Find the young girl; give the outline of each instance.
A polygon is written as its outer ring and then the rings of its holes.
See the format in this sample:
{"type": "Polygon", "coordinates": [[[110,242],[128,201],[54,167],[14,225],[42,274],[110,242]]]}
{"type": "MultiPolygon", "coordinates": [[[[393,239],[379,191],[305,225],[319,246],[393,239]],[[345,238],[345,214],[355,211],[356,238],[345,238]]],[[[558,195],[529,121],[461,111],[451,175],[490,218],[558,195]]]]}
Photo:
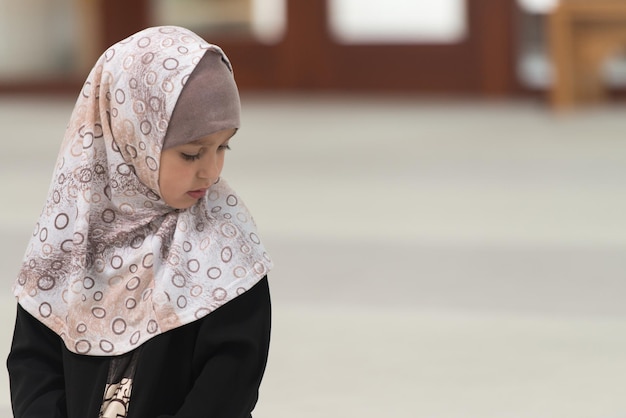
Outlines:
{"type": "Polygon", "coordinates": [[[14,290],[18,302],[16,326],[8,362],[14,418],[159,418],[174,417],[249,418],[255,405],[268,354],[270,326],[270,301],[266,275],[272,264],[258,237],[252,217],[234,191],[220,177],[226,151],[239,125],[240,109],[239,96],[228,59],[220,49],[183,28],[169,26],[146,29],[112,46],[100,57],[86,81],[75,106],[61,148],[46,203],[29,244],[14,290]]]}

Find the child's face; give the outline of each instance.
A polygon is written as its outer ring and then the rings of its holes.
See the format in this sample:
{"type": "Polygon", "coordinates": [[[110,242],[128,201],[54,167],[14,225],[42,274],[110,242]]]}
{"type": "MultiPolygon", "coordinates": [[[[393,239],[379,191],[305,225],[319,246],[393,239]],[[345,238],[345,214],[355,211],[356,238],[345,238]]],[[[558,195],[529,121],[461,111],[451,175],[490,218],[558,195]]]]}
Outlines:
{"type": "Polygon", "coordinates": [[[208,188],[217,181],[223,168],[225,155],[230,138],[234,135],[236,129],[227,129],[212,134],[186,144],[169,148],[161,153],[159,175],[159,186],[162,199],[170,206],[177,209],[185,209],[190,207],[206,194],[208,188]]]}

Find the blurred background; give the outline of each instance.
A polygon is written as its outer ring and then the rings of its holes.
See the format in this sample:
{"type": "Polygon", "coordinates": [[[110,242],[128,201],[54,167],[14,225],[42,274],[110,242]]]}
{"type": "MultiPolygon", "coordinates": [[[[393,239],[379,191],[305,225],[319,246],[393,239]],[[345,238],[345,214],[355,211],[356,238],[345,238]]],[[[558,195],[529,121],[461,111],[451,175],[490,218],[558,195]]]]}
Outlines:
{"type": "MultiPolygon", "coordinates": [[[[0,267],[3,277],[0,355],[8,354],[15,308],[10,290],[29,236],[43,204],[60,141],[80,86],[97,57],[110,45],[147,26],[170,24],[186,26],[223,48],[230,57],[242,95],[243,128],[235,139],[224,174],[251,208],[276,265],[271,277],[275,313],[272,350],[255,417],[259,418],[330,417],[459,418],[622,418],[626,416],[626,233],[626,57],[626,0],[13,0],[0,0],[0,121],[4,136],[4,152],[0,154],[0,184],[5,194],[0,209],[0,267]]],[[[10,416],[8,383],[5,371],[0,374],[0,416],[10,416]]]]}

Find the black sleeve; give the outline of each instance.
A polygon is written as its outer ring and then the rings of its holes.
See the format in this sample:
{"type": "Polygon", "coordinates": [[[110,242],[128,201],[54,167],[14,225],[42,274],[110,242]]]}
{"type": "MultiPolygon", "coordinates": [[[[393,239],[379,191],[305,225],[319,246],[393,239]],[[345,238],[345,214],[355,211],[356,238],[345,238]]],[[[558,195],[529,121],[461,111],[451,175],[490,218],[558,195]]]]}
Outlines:
{"type": "Polygon", "coordinates": [[[64,418],[68,415],[66,411],[62,353],[62,341],[57,335],[18,305],[16,321],[11,349],[7,361],[14,418],[64,418]]]}
{"type": "MultiPolygon", "coordinates": [[[[250,418],[257,401],[259,390],[267,361],[270,340],[271,312],[270,296],[267,278],[263,278],[254,287],[197,322],[197,335],[192,345],[193,354],[189,366],[190,384],[185,390],[184,401],[176,407],[175,412],[156,412],[156,418],[250,418]]],[[[184,329],[169,335],[180,343],[179,348],[184,347],[184,329]]],[[[184,383],[179,381],[177,388],[170,388],[168,392],[171,400],[172,392],[180,391],[184,383]]],[[[152,350],[148,347],[143,351],[144,361],[148,361],[152,350]]],[[[177,353],[179,357],[188,354],[185,347],[177,353]]],[[[155,401],[153,392],[153,404],[162,402],[161,398],[155,401]]],[[[145,387],[141,388],[138,382],[136,391],[142,391],[145,387]]],[[[168,365],[161,365],[156,367],[167,369],[168,365]]],[[[137,380],[146,380],[137,375],[137,380]]],[[[134,403],[131,399],[131,410],[134,403]]],[[[137,374],[142,373],[138,368],[137,374]]]]}
{"type": "Polygon", "coordinates": [[[195,368],[199,373],[191,390],[186,399],[184,404],[174,417],[249,418],[258,398],[258,393],[267,360],[269,347],[271,313],[268,280],[264,279],[246,293],[236,298],[208,316],[199,333],[194,358],[195,368]]]}

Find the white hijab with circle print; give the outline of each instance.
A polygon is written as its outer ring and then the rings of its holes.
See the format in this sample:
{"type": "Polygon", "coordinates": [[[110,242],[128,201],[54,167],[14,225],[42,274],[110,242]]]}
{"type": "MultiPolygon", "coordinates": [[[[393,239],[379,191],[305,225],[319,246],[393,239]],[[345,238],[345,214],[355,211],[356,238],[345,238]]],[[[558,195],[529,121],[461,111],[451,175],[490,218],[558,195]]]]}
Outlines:
{"type": "Polygon", "coordinates": [[[211,187],[206,197],[187,210],[173,210],[159,198],[158,175],[161,145],[176,102],[188,77],[207,50],[220,54],[228,62],[222,51],[186,29],[168,26],[145,29],[112,46],[99,59],[89,75],[74,108],[59,155],[46,203],[29,244],[13,291],[21,306],[60,336],[70,351],[93,356],[117,355],[129,352],[156,335],[199,319],[251,288],[268,272],[272,264],[258,237],[253,219],[241,200],[223,179],[211,187]]]}

